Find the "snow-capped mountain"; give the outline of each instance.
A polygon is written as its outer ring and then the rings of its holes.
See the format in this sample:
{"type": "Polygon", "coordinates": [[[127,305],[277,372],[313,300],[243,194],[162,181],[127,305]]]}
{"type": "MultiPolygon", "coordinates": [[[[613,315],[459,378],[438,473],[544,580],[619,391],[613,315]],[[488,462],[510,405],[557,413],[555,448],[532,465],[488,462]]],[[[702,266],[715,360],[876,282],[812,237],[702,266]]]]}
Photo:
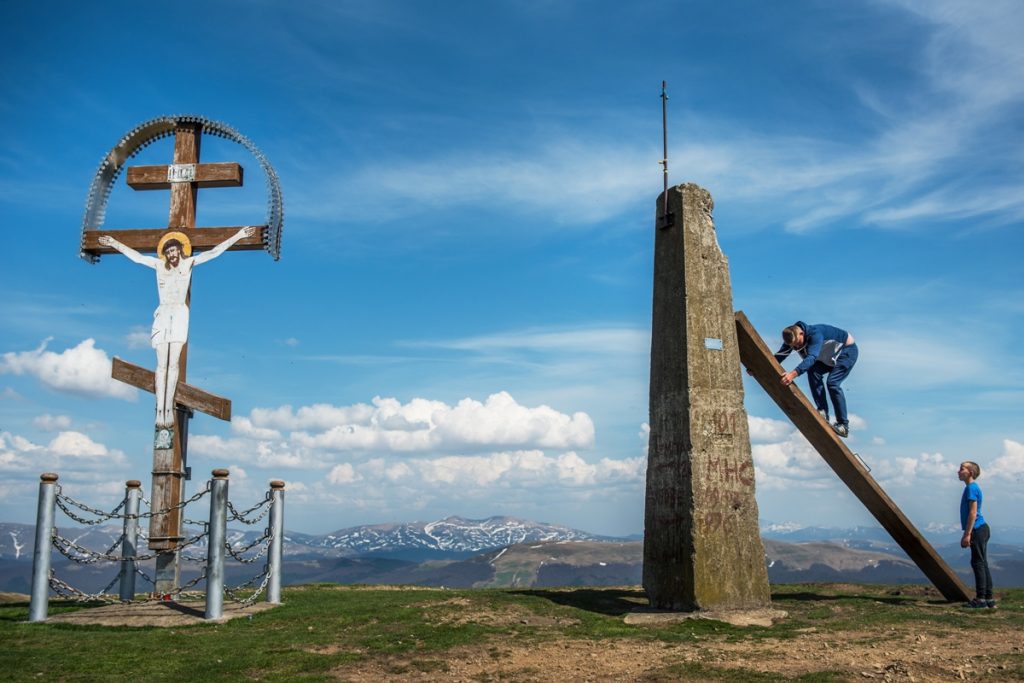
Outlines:
{"type": "Polygon", "coordinates": [[[346,551],[356,554],[400,554],[417,553],[472,554],[520,543],[550,541],[590,540],[612,540],[607,538],[559,525],[535,522],[508,517],[491,517],[480,521],[453,516],[437,521],[351,527],[318,537],[310,545],[346,551]]]}
{"type": "MultiPolygon", "coordinates": [[[[312,535],[286,531],[284,549],[285,556],[308,555],[345,556],[380,554],[403,558],[441,556],[449,558],[463,557],[519,543],[586,540],[590,541],[617,540],[558,525],[528,521],[509,517],[492,517],[480,520],[450,517],[438,521],[357,526],[343,529],[324,535],[312,535]]],[[[0,523],[0,559],[31,561],[34,544],[34,529],[32,525],[0,523]]],[[[122,532],[122,525],[110,524],[90,527],[58,527],[59,534],[76,544],[102,553],[118,540],[122,532]]],[[[243,548],[262,536],[264,528],[254,529],[228,529],[227,541],[234,548],[243,548]]],[[[206,553],[206,538],[185,550],[186,555],[201,557],[206,553]]],[[[145,549],[146,525],[140,527],[140,548],[145,549]]],[[[201,529],[187,527],[184,534],[188,537],[200,535],[201,529]]]]}

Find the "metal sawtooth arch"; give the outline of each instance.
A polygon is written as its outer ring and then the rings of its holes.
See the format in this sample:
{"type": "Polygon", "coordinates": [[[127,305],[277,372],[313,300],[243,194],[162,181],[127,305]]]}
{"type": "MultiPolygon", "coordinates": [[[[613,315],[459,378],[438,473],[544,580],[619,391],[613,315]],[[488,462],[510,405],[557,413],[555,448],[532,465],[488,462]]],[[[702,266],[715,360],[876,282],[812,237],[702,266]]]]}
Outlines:
{"type": "Polygon", "coordinates": [[[88,194],[82,226],[82,246],[80,256],[91,263],[98,262],[99,256],[84,251],[85,231],[99,229],[103,226],[108,199],[116,181],[127,161],[153,142],[174,134],[176,128],[184,124],[201,124],[203,133],[230,140],[244,146],[259,163],[265,174],[267,190],[267,212],[263,243],[264,250],[276,260],[280,257],[281,236],[283,225],[283,200],[277,174],[267,159],[254,143],[229,125],[194,115],[176,115],[151,119],[137,126],[124,136],[103,158],[95,174],[88,194]]]}

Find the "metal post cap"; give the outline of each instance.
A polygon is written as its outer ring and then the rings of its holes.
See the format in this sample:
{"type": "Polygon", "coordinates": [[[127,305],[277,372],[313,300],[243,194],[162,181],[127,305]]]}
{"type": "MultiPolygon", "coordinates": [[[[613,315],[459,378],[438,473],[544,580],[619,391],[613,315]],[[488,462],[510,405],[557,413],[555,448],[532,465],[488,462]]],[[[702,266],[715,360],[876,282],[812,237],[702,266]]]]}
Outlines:
{"type": "Polygon", "coordinates": [[[269,484],[272,489],[279,490],[285,488],[285,482],[281,480],[272,480],[269,484]]]}
{"type": "Polygon", "coordinates": [[[128,480],[125,484],[127,488],[140,488],[142,483],[138,480],[128,480]]]}
{"type": "Polygon", "coordinates": [[[50,472],[41,474],[40,478],[42,482],[47,483],[52,483],[57,481],[59,477],[57,473],[48,473],[50,472]]]}
{"type": "Polygon", "coordinates": [[[212,470],[212,474],[214,478],[221,479],[229,477],[229,470],[227,469],[220,468],[212,470]]]}

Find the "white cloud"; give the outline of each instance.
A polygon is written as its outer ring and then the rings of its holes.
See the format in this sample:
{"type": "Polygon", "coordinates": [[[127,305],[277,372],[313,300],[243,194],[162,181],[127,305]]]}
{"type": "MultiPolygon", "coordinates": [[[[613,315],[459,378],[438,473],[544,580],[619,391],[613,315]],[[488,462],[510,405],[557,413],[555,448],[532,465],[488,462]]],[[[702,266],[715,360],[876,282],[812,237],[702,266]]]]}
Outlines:
{"type": "Polygon", "coordinates": [[[126,343],[129,349],[151,348],[151,330],[143,327],[134,327],[125,338],[126,343]]]}
{"type": "Polygon", "coordinates": [[[748,421],[750,437],[752,443],[764,442],[776,442],[785,439],[795,430],[791,423],[784,421],[748,415],[748,421]]]}
{"type": "Polygon", "coordinates": [[[137,394],[135,389],[126,384],[113,380],[111,376],[111,361],[103,350],[96,348],[94,340],[90,338],[58,354],[45,349],[50,339],[45,340],[38,348],[32,351],[4,353],[0,365],[0,373],[34,376],[47,386],[54,390],[82,395],[136,400],[137,394]]]}
{"type": "Polygon", "coordinates": [[[528,489],[535,486],[542,490],[569,488],[594,488],[618,484],[639,485],[644,482],[646,459],[641,457],[621,459],[603,458],[595,463],[589,463],[573,451],[550,457],[540,450],[502,452],[476,456],[446,456],[435,458],[417,458],[399,461],[377,458],[359,464],[343,463],[334,467],[328,476],[328,482],[340,485],[357,484],[362,488],[405,486],[431,491],[436,494],[442,492],[457,493],[475,497],[486,497],[489,490],[509,488],[528,489]]]}
{"type": "Polygon", "coordinates": [[[983,475],[987,474],[996,479],[1002,479],[1019,483],[1024,479],[1024,444],[1006,438],[1003,442],[1003,453],[991,463],[988,467],[983,469],[983,475]]]}
{"type": "Polygon", "coordinates": [[[594,444],[594,424],[587,414],[578,411],[570,416],[543,405],[533,408],[520,405],[505,391],[488,396],[484,403],[466,397],[453,407],[439,401],[416,398],[404,404],[393,398],[374,397],[371,406],[363,404],[341,407],[320,404],[295,411],[289,406],[273,409],[253,409],[249,424],[240,420],[236,431],[262,429],[270,427],[317,430],[292,432],[293,444],[304,449],[343,452],[410,452],[480,450],[508,447],[569,448],[588,448],[594,444]]]}
{"type": "Polygon", "coordinates": [[[362,404],[346,407],[337,407],[326,404],[316,404],[301,407],[295,412],[290,404],[273,409],[257,408],[250,412],[253,426],[285,430],[326,430],[337,425],[368,424],[374,410],[372,406],[362,404]]]}
{"type": "Polygon", "coordinates": [[[46,471],[59,472],[62,481],[79,481],[84,477],[89,476],[90,487],[94,486],[94,473],[108,472],[111,467],[121,467],[127,464],[127,459],[121,451],[97,442],[87,435],[76,431],[61,431],[44,447],[21,436],[7,432],[0,432],[0,472],[29,474],[36,475],[46,471]]]}
{"type": "Polygon", "coordinates": [[[357,474],[352,464],[348,463],[341,463],[332,468],[327,477],[328,482],[334,484],[348,484],[356,482],[362,479],[361,475],[357,474]]]}
{"type": "Polygon", "coordinates": [[[68,429],[71,425],[71,421],[70,417],[63,415],[57,415],[43,414],[33,419],[33,424],[37,427],[45,431],[56,431],[68,429]]]}
{"type": "Polygon", "coordinates": [[[536,408],[521,407],[506,391],[491,395],[483,404],[468,398],[461,401],[453,409],[436,412],[433,416],[441,441],[445,444],[502,445],[533,445],[546,448],[591,447],[594,442],[594,425],[586,413],[578,412],[570,417],[543,405],[536,408]]]}
{"type": "Polygon", "coordinates": [[[873,473],[883,486],[904,487],[927,486],[931,487],[940,486],[949,487],[959,484],[956,475],[959,463],[947,461],[941,453],[923,453],[915,457],[899,457],[878,462],[873,473]]]}
{"type": "Polygon", "coordinates": [[[319,454],[283,441],[262,441],[243,438],[224,439],[218,436],[190,434],[189,445],[189,456],[201,457],[218,465],[227,461],[235,461],[263,468],[275,469],[279,468],[298,469],[323,469],[329,465],[319,454]]]}
{"type": "Polygon", "coordinates": [[[232,432],[239,436],[249,438],[261,440],[277,440],[281,439],[281,435],[280,431],[273,429],[256,427],[250,418],[239,416],[234,416],[231,421],[231,426],[232,432]]]}
{"type": "Polygon", "coordinates": [[[89,437],[81,432],[69,431],[62,431],[51,441],[47,448],[51,452],[58,455],[84,457],[93,457],[104,456],[108,454],[108,450],[105,446],[94,441],[89,437]]]}

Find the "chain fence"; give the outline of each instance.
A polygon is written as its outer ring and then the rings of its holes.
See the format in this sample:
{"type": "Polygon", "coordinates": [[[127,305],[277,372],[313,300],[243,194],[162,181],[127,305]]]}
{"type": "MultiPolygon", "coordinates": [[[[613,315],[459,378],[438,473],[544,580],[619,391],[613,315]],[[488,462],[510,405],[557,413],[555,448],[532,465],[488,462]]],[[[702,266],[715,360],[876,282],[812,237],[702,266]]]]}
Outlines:
{"type": "MultiPolygon", "coordinates": [[[[207,578],[207,552],[188,552],[201,550],[201,543],[210,536],[209,521],[183,518],[184,526],[199,527],[201,531],[169,548],[141,554],[126,555],[114,553],[126,542],[128,528],[103,552],[96,551],[60,534],[56,524],[51,528],[50,543],[64,558],[77,565],[95,565],[101,563],[117,563],[118,571],[105,587],[95,593],[79,589],[57,576],[51,567],[47,583],[58,596],[81,603],[141,604],[202,594],[191,590],[207,578]],[[168,593],[155,593],[156,580],[136,565],[170,553],[178,553],[178,558],[203,565],[197,576],[168,593]],[[121,580],[130,562],[136,563],[132,570],[155,590],[126,601],[109,591],[121,580]]],[[[122,520],[126,525],[135,524],[135,538],[145,541],[147,534],[138,524],[139,520],[184,509],[210,493],[211,487],[208,481],[205,487],[187,500],[164,510],[152,510],[151,502],[140,495],[140,499],[151,511],[130,515],[123,511],[128,501],[127,494],[116,507],[109,511],[100,510],[65,495],[60,486],[56,486],[55,504],[72,520],[87,527],[122,520]]],[[[269,556],[261,571],[247,581],[235,587],[224,586],[224,593],[234,602],[246,607],[251,606],[266,590],[272,573],[269,556]],[[247,597],[240,597],[248,589],[253,590],[247,597]]],[[[269,525],[260,537],[240,547],[227,540],[224,544],[226,552],[241,565],[251,564],[268,555],[274,537],[269,525]],[[246,555],[255,549],[255,554],[246,555]]],[[[241,512],[228,500],[229,519],[248,525],[257,524],[269,514],[273,497],[269,492],[263,500],[241,512]]]]}

